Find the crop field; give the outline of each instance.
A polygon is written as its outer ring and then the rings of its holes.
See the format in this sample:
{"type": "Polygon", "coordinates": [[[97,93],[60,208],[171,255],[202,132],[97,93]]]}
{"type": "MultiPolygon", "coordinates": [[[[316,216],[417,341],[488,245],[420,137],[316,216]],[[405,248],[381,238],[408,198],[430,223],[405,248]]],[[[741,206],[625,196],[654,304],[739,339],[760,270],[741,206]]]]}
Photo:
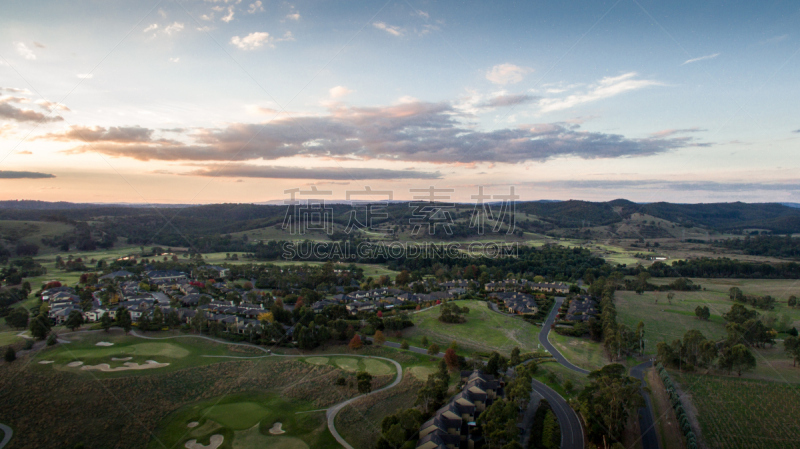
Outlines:
{"type": "Polygon", "coordinates": [[[688,393],[697,410],[703,437],[707,447],[711,449],[755,449],[759,448],[782,449],[796,448],[800,437],[800,424],[797,419],[798,403],[800,403],[800,392],[796,386],[777,382],[768,382],[730,377],[706,376],[685,374],[681,375],[672,373],[674,379],[679,381],[683,391],[688,393]]]}
{"type": "Polygon", "coordinates": [[[410,315],[416,326],[403,331],[403,337],[387,337],[393,341],[407,340],[411,346],[424,347],[421,337],[427,337],[429,343],[437,343],[443,352],[455,340],[461,353],[465,355],[473,351],[497,351],[508,355],[514,347],[519,347],[523,352],[536,350],[538,345],[537,335],[539,328],[521,319],[508,316],[490,310],[486,302],[478,301],[453,301],[460,307],[467,307],[471,310],[466,316],[467,322],[460,324],[441,323],[438,319],[441,310],[437,307],[410,315]]]}

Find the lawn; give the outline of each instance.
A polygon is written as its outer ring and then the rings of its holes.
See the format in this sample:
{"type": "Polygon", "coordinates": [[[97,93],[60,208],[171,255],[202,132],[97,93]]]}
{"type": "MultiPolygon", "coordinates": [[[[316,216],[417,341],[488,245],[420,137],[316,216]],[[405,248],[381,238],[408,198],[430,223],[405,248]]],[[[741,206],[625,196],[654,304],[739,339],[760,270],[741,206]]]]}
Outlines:
{"type": "Polygon", "coordinates": [[[592,341],[587,338],[579,338],[560,335],[551,331],[548,339],[571,363],[579,367],[590,370],[594,370],[611,363],[606,356],[602,343],[592,341]]]}
{"type": "MultiPolygon", "coordinates": [[[[793,280],[707,279],[692,279],[693,282],[702,286],[704,290],[688,292],[675,291],[675,297],[670,304],[667,298],[668,292],[646,292],[640,296],[633,292],[621,291],[616,293],[616,305],[620,322],[635,328],[639,321],[644,321],[647,342],[646,353],[655,355],[657,342],[664,341],[668,342],[682,337],[687,330],[694,329],[699,330],[705,337],[717,339],[725,337],[724,321],[721,315],[729,311],[733,301],[729,300],[728,291],[731,287],[739,287],[745,294],[762,295],[770,295],[777,298],[776,308],[770,311],[756,310],[761,314],[775,317],[778,322],[783,318],[792,326],[800,328],[800,309],[790,309],[787,304],[788,297],[794,294],[800,297],[800,282],[793,280]],[[698,306],[708,306],[711,312],[711,319],[707,322],[696,319],[694,310],[698,306]]],[[[650,282],[657,284],[665,284],[671,282],[673,278],[653,278],[650,282]]]]}
{"type": "Polygon", "coordinates": [[[508,355],[514,347],[518,347],[524,352],[536,350],[538,346],[537,336],[539,328],[519,318],[509,316],[495,312],[489,309],[485,301],[453,301],[460,307],[467,307],[471,310],[466,316],[467,322],[460,324],[447,324],[439,321],[440,309],[437,307],[410,315],[416,326],[404,330],[402,337],[390,336],[390,340],[399,342],[406,340],[413,346],[422,347],[422,336],[427,337],[430,343],[437,343],[443,352],[453,340],[457,342],[459,353],[466,355],[474,351],[497,351],[508,355]]]}
{"type": "Polygon", "coordinates": [[[224,435],[223,448],[332,448],[340,447],[328,430],[324,412],[314,412],[317,408],[309,402],[290,400],[276,393],[264,392],[250,392],[245,394],[228,395],[183,406],[163,420],[154,434],[148,447],[154,448],[173,447],[183,447],[186,442],[195,438],[199,443],[208,444],[211,435],[224,435]],[[275,423],[281,423],[281,428],[285,433],[278,436],[268,433],[275,423]]]}
{"type": "MultiPolygon", "coordinates": [[[[180,338],[158,341],[149,341],[131,336],[126,336],[120,331],[116,330],[111,332],[75,333],[63,333],[62,336],[73,343],[55,345],[38,352],[33,358],[32,368],[45,371],[56,370],[96,377],[115,377],[137,375],[154,375],[194,366],[218,363],[224,359],[201,356],[206,355],[243,356],[251,355],[256,356],[264,354],[254,349],[240,347],[194,338],[180,338]],[[121,367],[126,362],[142,364],[150,359],[160,363],[170,363],[166,367],[141,371],[98,372],[93,370],[90,375],[79,367],[68,367],[69,363],[79,361],[86,365],[109,364],[111,368],[121,367]],[[98,346],[97,343],[112,343],[112,346],[98,346]],[[38,364],[43,361],[53,361],[48,364],[38,364]]],[[[173,336],[181,334],[162,333],[148,333],[148,336],[173,336]]]]}
{"type": "Polygon", "coordinates": [[[311,357],[303,359],[307,362],[316,365],[329,365],[350,372],[365,371],[375,376],[394,376],[396,371],[394,366],[391,366],[386,362],[376,359],[370,359],[361,357],[357,358],[353,357],[334,357],[330,358],[324,357],[311,357]]]}
{"type": "Polygon", "coordinates": [[[702,438],[709,449],[717,449],[796,448],[800,437],[800,425],[797,420],[797,409],[800,402],[800,393],[796,386],[782,383],[706,375],[679,374],[674,372],[670,375],[681,384],[683,391],[688,393],[695,407],[702,432],[702,438]]]}

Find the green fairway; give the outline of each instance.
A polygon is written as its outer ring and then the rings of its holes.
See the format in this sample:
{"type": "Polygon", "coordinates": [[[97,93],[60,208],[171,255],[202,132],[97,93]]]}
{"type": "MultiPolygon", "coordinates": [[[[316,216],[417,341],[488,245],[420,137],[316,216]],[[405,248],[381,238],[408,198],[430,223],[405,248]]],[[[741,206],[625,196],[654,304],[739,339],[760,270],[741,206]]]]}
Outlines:
{"type": "Polygon", "coordinates": [[[301,359],[309,363],[315,365],[329,365],[350,372],[365,371],[375,376],[394,376],[396,371],[395,367],[386,362],[381,360],[359,357],[334,357],[330,358],[324,357],[310,357],[301,359]]]}
{"type": "MultiPolygon", "coordinates": [[[[241,349],[234,351],[230,345],[193,338],[181,338],[159,341],[146,341],[117,331],[108,333],[103,332],[83,333],[65,333],[61,336],[73,342],[49,347],[35,354],[32,366],[41,370],[66,370],[70,372],[84,373],[80,367],[67,367],[69,363],[79,361],[86,365],[109,364],[112,368],[122,366],[126,362],[143,364],[150,359],[160,363],[169,363],[169,366],[143,371],[93,372],[93,376],[122,376],[155,374],[190,367],[219,362],[223,359],[200,356],[209,355],[243,356],[241,349]],[[38,361],[53,361],[53,364],[39,365],[38,361]],[[98,346],[97,343],[112,343],[112,346],[98,346]]],[[[172,336],[166,333],[148,333],[148,335],[172,336]]],[[[253,356],[261,355],[251,352],[253,356]]]]}
{"type": "Polygon", "coordinates": [[[467,322],[460,324],[447,324],[439,321],[440,309],[436,307],[410,316],[416,326],[404,330],[402,337],[389,337],[390,340],[399,342],[406,339],[412,346],[422,347],[422,337],[427,337],[429,343],[437,343],[442,352],[455,340],[461,353],[465,355],[473,351],[498,351],[507,355],[515,347],[519,347],[523,352],[536,350],[538,346],[537,335],[540,329],[518,317],[513,317],[491,311],[485,301],[453,301],[460,307],[467,307],[471,310],[466,316],[467,322]]]}
{"type": "Polygon", "coordinates": [[[206,444],[213,434],[224,435],[223,448],[254,448],[259,447],[289,449],[302,448],[336,448],[340,447],[328,430],[324,411],[315,413],[313,404],[299,400],[291,400],[274,393],[264,392],[254,392],[249,394],[238,394],[225,396],[185,406],[170,414],[159,426],[148,447],[154,448],[171,447],[183,447],[186,441],[193,439],[206,444]],[[275,423],[281,423],[281,429],[286,433],[279,435],[272,435],[269,431],[275,423]],[[197,426],[193,428],[187,427],[193,424],[197,426]]]}

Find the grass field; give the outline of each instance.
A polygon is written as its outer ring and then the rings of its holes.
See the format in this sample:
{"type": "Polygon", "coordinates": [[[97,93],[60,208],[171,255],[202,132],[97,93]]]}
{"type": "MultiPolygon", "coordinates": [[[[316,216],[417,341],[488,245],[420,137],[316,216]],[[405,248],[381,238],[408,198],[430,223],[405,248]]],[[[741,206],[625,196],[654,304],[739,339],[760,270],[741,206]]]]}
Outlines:
{"type": "Polygon", "coordinates": [[[800,437],[800,425],[797,420],[798,403],[800,403],[800,390],[794,385],[772,382],[705,375],[697,375],[670,373],[679,382],[683,391],[689,395],[698,412],[698,418],[706,446],[711,449],[717,449],[796,448],[800,437]]]}
{"type": "Polygon", "coordinates": [[[340,447],[328,430],[324,412],[306,413],[315,409],[313,404],[303,401],[292,401],[273,393],[251,392],[246,394],[229,395],[184,406],[168,416],[160,425],[152,438],[148,447],[154,448],[173,447],[182,447],[187,440],[195,439],[202,444],[208,444],[211,436],[217,434],[224,435],[223,448],[279,448],[283,449],[328,448],[336,448],[340,447]],[[286,433],[278,436],[269,434],[270,427],[279,422],[286,433]],[[187,427],[191,424],[196,423],[195,427],[187,427]]]}
{"type": "Polygon", "coordinates": [[[437,321],[441,311],[436,307],[410,316],[416,326],[405,330],[400,338],[392,336],[387,338],[393,341],[407,340],[411,346],[423,347],[421,340],[424,335],[430,342],[438,344],[443,352],[453,340],[458,343],[459,353],[466,355],[473,351],[497,351],[508,355],[514,347],[519,347],[523,352],[536,350],[538,345],[537,335],[539,328],[521,319],[508,316],[490,310],[484,301],[453,301],[461,307],[467,306],[471,311],[466,315],[467,321],[461,324],[448,324],[437,321]]]}
{"type": "Polygon", "coordinates": [[[74,226],[69,224],[57,222],[32,221],[0,220],[0,235],[9,238],[21,241],[28,244],[35,244],[42,246],[41,239],[57,237],[66,233],[74,231],[74,226]]]}
{"type": "Polygon", "coordinates": [[[592,341],[587,338],[579,338],[560,335],[554,332],[550,332],[548,339],[569,361],[575,365],[585,369],[592,370],[598,369],[605,365],[611,363],[606,356],[602,343],[592,341]]]}
{"type": "MultiPolygon", "coordinates": [[[[83,333],[63,333],[62,336],[73,343],[56,345],[40,351],[33,357],[31,368],[43,371],[59,370],[89,377],[118,377],[136,375],[156,375],[191,367],[218,363],[223,359],[211,357],[201,357],[205,355],[244,356],[251,355],[255,356],[264,354],[255,350],[193,338],[180,338],[162,341],[149,341],[131,336],[126,336],[119,330],[107,333],[103,332],[83,333]],[[113,368],[120,366],[125,362],[144,364],[148,359],[161,363],[170,363],[166,367],[141,371],[100,372],[94,371],[90,374],[78,367],[67,367],[69,363],[79,361],[86,365],[108,364],[113,368]],[[112,346],[98,346],[97,343],[112,343],[112,346]],[[39,361],[53,361],[43,366],[39,361]]],[[[155,336],[175,336],[167,332],[147,334],[155,336]]]]}
{"type": "MultiPolygon", "coordinates": [[[[792,309],[787,306],[788,297],[793,294],[800,295],[800,282],[793,280],[700,279],[691,279],[697,284],[703,285],[704,290],[689,292],[676,292],[671,305],[667,299],[667,292],[646,292],[642,295],[621,291],[616,293],[616,304],[620,322],[635,328],[639,321],[644,321],[647,343],[646,352],[654,355],[657,341],[669,341],[682,337],[687,330],[694,329],[701,331],[707,338],[721,338],[726,335],[724,327],[725,323],[721,315],[729,310],[733,302],[729,299],[728,290],[732,287],[739,287],[745,294],[762,295],[770,295],[778,299],[775,309],[770,311],[757,310],[761,315],[773,315],[779,322],[783,315],[791,326],[800,327],[800,309],[792,309]],[[707,306],[711,311],[711,319],[707,322],[696,319],[694,311],[697,306],[707,306]]],[[[655,278],[650,281],[656,284],[665,284],[671,282],[672,278],[655,278]]]]}

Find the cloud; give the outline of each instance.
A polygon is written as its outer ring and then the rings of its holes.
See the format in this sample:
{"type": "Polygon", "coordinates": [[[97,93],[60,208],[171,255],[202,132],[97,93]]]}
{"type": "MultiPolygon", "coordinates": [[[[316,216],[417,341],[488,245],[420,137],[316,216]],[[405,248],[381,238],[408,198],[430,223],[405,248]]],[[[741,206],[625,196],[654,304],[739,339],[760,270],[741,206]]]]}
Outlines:
{"type": "Polygon", "coordinates": [[[51,174],[35,172],[21,171],[8,171],[0,170],[0,179],[36,179],[55,178],[55,175],[51,174]]]}
{"type": "Polygon", "coordinates": [[[24,58],[30,60],[36,60],[36,56],[32,50],[28,48],[26,44],[22,42],[15,42],[14,44],[18,54],[24,58]]]}
{"type": "Polygon", "coordinates": [[[77,74],[76,76],[81,79],[92,79],[94,75],[90,73],[88,74],[77,74]]]}
{"type": "Polygon", "coordinates": [[[287,20],[288,19],[297,21],[300,20],[301,16],[299,12],[293,12],[286,15],[287,20]]]}
{"type": "Polygon", "coordinates": [[[271,39],[269,33],[265,32],[253,32],[244,37],[234,36],[231,39],[230,43],[242,50],[248,51],[263,47],[265,44],[269,44],[271,39]]]}
{"type": "Polygon", "coordinates": [[[689,59],[683,62],[681,65],[684,65],[700,61],[706,60],[713,59],[719,56],[721,54],[719,53],[715,53],[713,54],[707,55],[695,58],[689,59]]]}
{"type": "Polygon", "coordinates": [[[184,23],[174,22],[173,23],[169,25],[164,28],[164,33],[169,36],[170,36],[183,30],[184,28],[184,23]]]}
{"type": "Polygon", "coordinates": [[[227,10],[227,14],[220,19],[224,22],[227,23],[231,22],[234,18],[234,10],[233,6],[229,6],[227,10]]]}
{"type": "Polygon", "coordinates": [[[698,127],[692,127],[694,128],[676,129],[667,129],[655,132],[650,134],[651,136],[658,137],[669,137],[674,135],[690,133],[703,132],[707,131],[706,129],[702,129],[698,127]]]}
{"type": "Polygon", "coordinates": [[[344,97],[348,95],[353,92],[352,90],[347,88],[343,86],[335,86],[329,90],[330,96],[331,98],[335,99],[344,97]]]}
{"type": "Polygon", "coordinates": [[[796,129],[798,130],[791,131],[794,133],[800,133],[800,129],[796,129]]]}
{"type": "Polygon", "coordinates": [[[61,103],[46,101],[48,100],[36,100],[36,104],[48,111],[55,110],[70,111],[70,109],[65,105],[61,103]]]}
{"type": "Polygon", "coordinates": [[[410,170],[398,170],[371,168],[316,167],[312,168],[250,165],[246,164],[212,164],[183,174],[192,176],[252,178],[288,179],[352,180],[385,179],[440,179],[441,175],[438,171],[433,173],[410,170]]]}
{"type": "Polygon", "coordinates": [[[25,89],[9,87],[0,87],[0,91],[3,91],[13,93],[29,94],[31,93],[29,90],[25,89]]]}
{"type": "Polygon", "coordinates": [[[742,192],[759,190],[764,191],[800,191],[800,183],[772,183],[754,182],[744,183],[738,182],[692,181],[678,181],[651,179],[643,180],[563,180],[528,183],[532,185],[554,188],[595,190],[599,189],[608,190],[652,190],[657,189],[662,190],[685,191],[728,192],[742,192]]]}
{"type": "Polygon", "coordinates": [[[145,33],[149,33],[147,32],[155,31],[159,28],[158,24],[154,23],[143,29],[144,34],[145,33]]]}
{"type": "MultiPolygon", "coordinates": [[[[147,142],[152,143],[158,142],[152,139],[153,130],[137,126],[125,127],[88,127],[76,125],[68,127],[70,128],[63,132],[46,134],[37,138],[44,140],[63,141],[102,142],[125,143],[123,144],[147,142]]],[[[161,140],[160,143],[167,143],[167,140],[161,140]]]]}
{"type": "Polygon", "coordinates": [[[415,161],[445,164],[488,162],[517,163],[569,156],[587,159],[647,156],[687,147],[708,145],[687,136],[666,138],[652,137],[630,138],[617,134],[583,131],[578,123],[541,123],[488,131],[475,130],[472,124],[464,122],[469,116],[448,103],[430,103],[417,101],[384,107],[347,107],[340,104],[332,104],[327,115],[280,117],[265,123],[234,123],[222,128],[196,128],[173,139],[158,139],[152,130],[139,127],[121,128],[87,128],[46,135],[40,138],[93,144],[74,147],[68,153],[98,152],[112,156],[127,157],[143,161],[155,160],[172,161],[227,161],[274,160],[286,157],[312,157],[352,161],[357,160],[415,161]]]}
{"type": "Polygon", "coordinates": [[[178,57],[173,57],[169,58],[169,61],[174,63],[178,63],[180,60],[180,58],[178,57]]]}
{"type": "Polygon", "coordinates": [[[759,43],[763,45],[766,44],[776,44],[781,42],[789,38],[789,34],[785,34],[781,35],[778,35],[760,42],[759,43]]]}
{"type": "Polygon", "coordinates": [[[612,97],[627,92],[653,86],[664,85],[658,81],[635,79],[638,73],[630,72],[614,77],[605,77],[598,82],[589,86],[585,92],[571,95],[561,98],[545,98],[540,100],[539,104],[541,112],[549,112],[567,109],[578,105],[612,97]]]}
{"type": "Polygon", "coordinates": [[[250,4],[248,10],[246,11],[250,14],[254,14],[258,12],[263,12],[264,8],[261,1],[257,1],[255,2],[250,4]]]}
{"type": "Polygon", "coordinates": [[[28,103],[29,99],[22,97],[6,97],[0,97],[0,118],[22,122],[52,122],[61,121],[64,119],[59,116],[50,116],[28,109],[22,109],[11,104],[13,103],[17,104],[22,103],[28,103]]]}
{"type": "Polygon", "coordinates": [[[385,31],[390,34],[394,36],[401,36],[404,34],[404,30],[401,27],[389,25],[383,22],[374,22],[373,25],[376,28],[385,31]]]}
{"type": "Polygon", "coordinates": [[[40,48],[46,48],[44,44],[34,41],[33,44],[35,47],[40,48]]]}
{"type": "Polygon", "coordinates": [[[497,95],[486,101],[477,105],[479,108],[492,108],[514,106],[521,104],[528,103],[536,99],[537,97],[525,94],[510,95],[504,94],[502,95],[497,95]]]}
{"type": "Polygon", "coordinates": [[[527,74],[533,71],[533,69],[522,67],[508,63],[496,65],[486,73],[486,79],[495,84],[505,85],[506,84],[514,84],[522,81],[527,74]]]}

